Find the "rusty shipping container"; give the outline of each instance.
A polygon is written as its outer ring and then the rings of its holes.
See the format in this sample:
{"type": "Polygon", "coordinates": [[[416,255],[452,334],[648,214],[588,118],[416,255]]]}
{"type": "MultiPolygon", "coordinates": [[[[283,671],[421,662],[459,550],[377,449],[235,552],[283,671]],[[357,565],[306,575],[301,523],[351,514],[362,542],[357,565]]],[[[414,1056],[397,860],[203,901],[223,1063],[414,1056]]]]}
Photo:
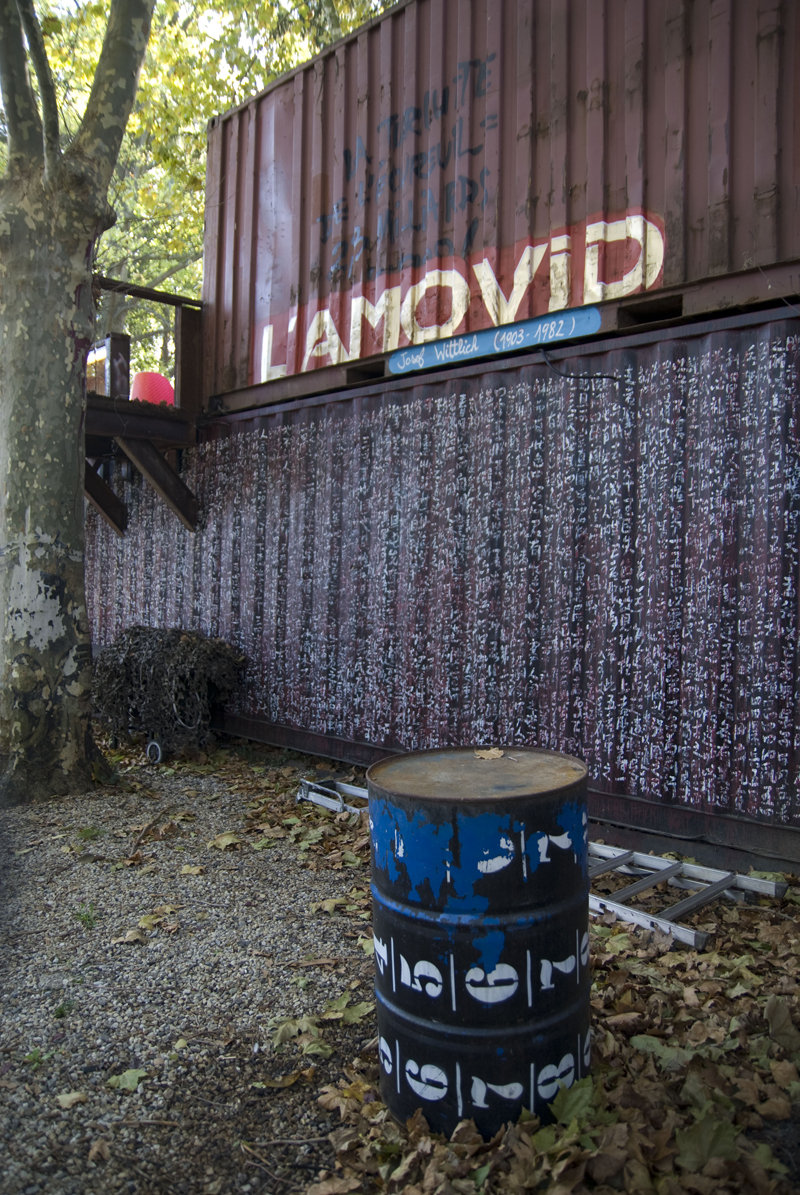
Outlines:
{"type": "Polygon", "coordinates": [[[365,764],[390,751],[496,742],[541,747],[585,758],[608,821],[720,842],[800,861],[800,321],[791,303],[753,313],[748,303],[800,293],[799,0],[408,0],[212,125],[209,142],[204,299],[204,397],[214,414],[198,422],[198,445],[183,451],[182,474],[200,504],[198,533],[189,533],[138,476],[112,484],[128,507],[128,530],[121,540],[90,510],[87,517],[87,602],[97,648],[134,623],[190,627],[227,638],[248,656],[247,674],[223,718],[226,731],[365,764]],[[603,323],[594,340],[404,377],[384,378],[387,351],[444,352],[443,339],[544,316],[551,323],[570,308],[582,318],[599,309],[603,323]],[[635,304],[662,319],[710,310],[707,322],[622,332],[635,304]]]}
{"type": "MultiPolygon", "coordinates": [[[[360,30],[242,107],[213,121],[209,133],[205,255],[205,398],[326,366],[551,312],[667,290],[735,271],[764,269],[800,258],[800,84],[797,0],[409,0],[360,30]]],[[[714,302],[732,302],[724,287],[714,302]]]]}
{"type": "Polygon", "coordinates": [[[87,518],[87,602],[96,646],[103,646],[132,624],[192,627],[234,642],[248,657],[247,677],[226,710],[229,731],[365,762],[389,751],[486,742],[530,744],[585,758],[595,788],[690,809],[800,827],[800,706],[798,596],[800,552],[800,319],[782,310],[553,350],[556,372],[539,354],[499,363],[462,366],[432,376],[386,380],[367,387],[208,421],[197,447],[184,451],[184,477],[199,499],[201,522],[196,535],[186,530],[141,478],[113,483],[129,510],[128,532],[122,540],[90,509],[87,518]]]}

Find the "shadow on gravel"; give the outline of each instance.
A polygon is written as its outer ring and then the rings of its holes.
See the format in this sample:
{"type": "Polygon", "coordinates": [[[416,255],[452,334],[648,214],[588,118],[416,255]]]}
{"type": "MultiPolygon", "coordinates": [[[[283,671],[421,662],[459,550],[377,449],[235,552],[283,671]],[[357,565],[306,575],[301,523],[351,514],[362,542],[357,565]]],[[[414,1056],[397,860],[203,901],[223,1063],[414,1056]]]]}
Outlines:
{"type": "Polygon", "coordinates": [[[215,1195],[302,1191],[324,1170],[334,1170],[335,1155],[326,1135],[339,1126],[339,1118],[323,1111],[316,1103],[320,1085],[340,1079],[344,1062],[369,1044],[367,1039],[351,1030],[325,1031],[336,1051],[330,1059],[316,1066],[308,1082],[301,1079],[288,1088],[252,1089],[250,1084],[274,1080],[295,1069],[297,1057],[270,1058],[265,1064],[253,1056],[251,1042],[232,1042],[195,1061],[187,1060],[181,1085],[175,1088],[157,1117],[149,1117],[145,1111],[120,1121],[108,1131],[100,1124],[94,1132],[109,1144],[108,1160],[97,1159],[95,1176],[85,1173],[86,1144],[77,1146],[85,1184],[80,1190],[95,1193],[118,1190],[134,1195],[215,1195]]]}

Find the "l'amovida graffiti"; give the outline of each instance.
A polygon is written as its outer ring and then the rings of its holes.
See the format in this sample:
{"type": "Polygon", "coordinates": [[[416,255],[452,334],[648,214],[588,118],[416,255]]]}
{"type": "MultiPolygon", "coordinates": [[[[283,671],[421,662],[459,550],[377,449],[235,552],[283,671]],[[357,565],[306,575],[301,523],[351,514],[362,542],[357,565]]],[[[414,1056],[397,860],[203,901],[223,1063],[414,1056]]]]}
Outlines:
{"type": "Polygon", "coordinates": [[[369,293],[329,295],[328,306],[295,310],[282,319],[263,325],[255,346],[254,378],[262,382],[276,380],[297,369],[286,362],[302,348],[301,370],[353,361],[363,356],[450,337],[462,332],[505,325],[531,316],[619,298],[655,288],[661,283],[665,252],[663,221],[652,213],[633,211],[612,220],[591,220],[551,236],[548,240],[516,247],[513,271],[499,269],[500,253],[488,250],[480,260],[451,258],[432,261],[424,274],[410,268],[401,272],[397,283],[369,293]],[[438,323],[430,313],[445,313],[438,323]],[[500,284],[504,273],[511,285],[500,284]]]}
{"type": "Polygon", "coordinates": [[[267,382],[293,373],[501,325],[654,288],[661,279],[665,248],[663,220],[641,208],[595,216],[567,227],[551,227],[546,238],[527,237],[499,247],[486,244],[497,235],[495,181],[486,150],[502,136],[494,52],[485,57],[458,61],[451,77],[425,92],[420,104],[412,104],[379,120],[366,141],[360,135],[340,153],[337,194],[331,195],[331,177],[321,173],[313,184],[309,217],[313,225],[309,299],[293,309],[257,315],[253,347],[253,381],[267,382]]]}

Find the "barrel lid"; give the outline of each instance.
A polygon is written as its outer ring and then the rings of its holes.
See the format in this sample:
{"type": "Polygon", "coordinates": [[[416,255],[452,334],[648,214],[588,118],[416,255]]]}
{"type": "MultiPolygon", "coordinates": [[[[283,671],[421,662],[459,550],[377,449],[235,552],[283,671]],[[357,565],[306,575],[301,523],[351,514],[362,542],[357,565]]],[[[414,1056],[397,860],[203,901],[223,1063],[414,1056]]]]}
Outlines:
{"type": "Polygon", "coordinates": [[[367,774],[368,781],[385,791],[398,795],[423,799],[466,800],[505,799],[555,791],[572,786],[585,778],[588,770],[585,764],[575,757],[546,750],[525,747],[497,748],[476,748],[468,747],[415,752],[385,759],[371,766],[367,774]]]}

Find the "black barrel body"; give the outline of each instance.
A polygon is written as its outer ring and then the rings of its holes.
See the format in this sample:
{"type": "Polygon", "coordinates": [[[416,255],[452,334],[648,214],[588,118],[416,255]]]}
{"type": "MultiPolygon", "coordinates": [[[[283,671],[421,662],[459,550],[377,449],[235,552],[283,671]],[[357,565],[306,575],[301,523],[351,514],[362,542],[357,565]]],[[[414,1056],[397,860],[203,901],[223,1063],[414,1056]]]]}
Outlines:
{"type": "Polygon", "coordinates": [[[586,766],[575,758],[543,750],[512,748],[493,758],[481,758],[473,747],[413,753],[381,761],[368,771],[378,1024],[382,1099],[401,1120],[421,1106],[431,1126],[449,1135],[460,1119],[473,1118],[483,1135],[491,1134],[526,1108],[548,1120],[548,1105],[562,1084],[568,1086],[589,1072],[590,1040],[586,766]]]}

